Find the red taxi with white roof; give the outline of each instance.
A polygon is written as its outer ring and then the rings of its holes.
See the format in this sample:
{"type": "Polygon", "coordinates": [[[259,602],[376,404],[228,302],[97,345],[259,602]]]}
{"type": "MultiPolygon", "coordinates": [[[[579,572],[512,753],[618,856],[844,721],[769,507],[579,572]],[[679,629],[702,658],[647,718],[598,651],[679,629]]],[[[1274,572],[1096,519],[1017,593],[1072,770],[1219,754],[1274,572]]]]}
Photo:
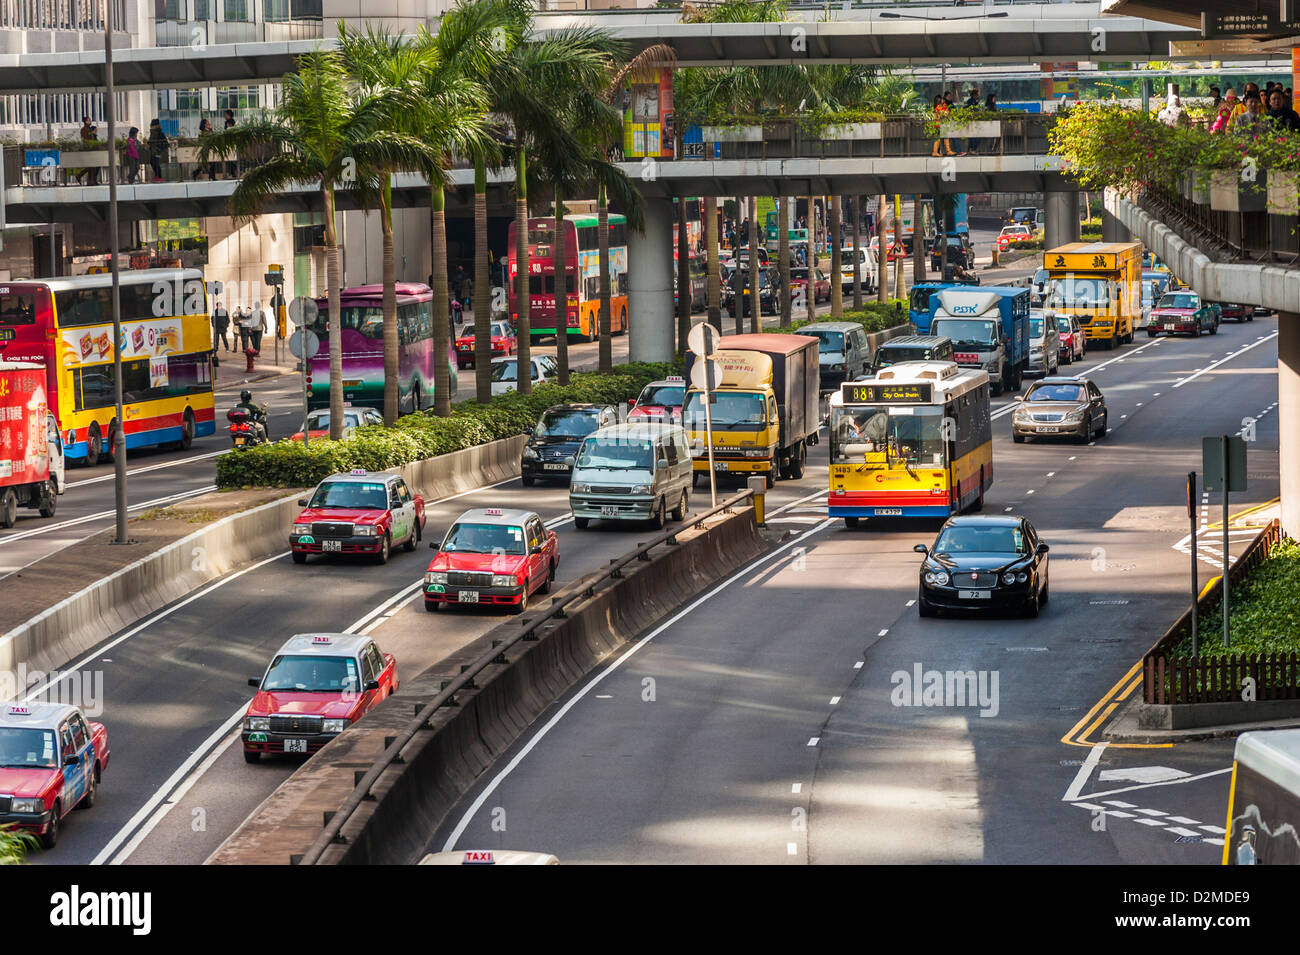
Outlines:
{"type": "Polygon", "coordinates": [[[685,379],[679,376],[671,376],[663,380],[652,382],[644,387],[640,395],[635,401],[629,402],[629,421],[640,418],[664,419],[676,421],[680,421],[686,386],[685,379]]]}
{"type": "MultiPolygon", "coordinates": [[[[383,415],[374,408],[355,408],[345,402],[343,439],[347,439],[357,427],[364,425],[383,425],[383,415]]],[[[310,412],[306,417],[307,435],[310,440],[324,440],[330,438],[330,409],[321,409],[310,412]]],[[[299,431],[291,436],[290,441],[304,441],[304,431],[299,431]]]]}
{"type": "Polygon", "coordinates": [[[107,732],[102,724],[86,720],[80,709],[72,705],[42,702],[0,704],[0,825],[10,825],[37,834],[44,848],[53,848],[59,839],[64,817],[75,808],[89,808],[95,803],[102,772],[106,768],[110,755],[107,732]]]}
{"type": "MultiPolygon", "coordinates": [[[[491,358],[513,356],[518,346],[517,336],[512,324],[504,321],[490,322],[491,358]]],[[[473,325],[468,325],[465,334],[456,339],[455,348],[459,368],[473,367],[475,363],[475,331],[473,325]]]]}
{"type": "Polygon", "coordinates": [[[426,520],[425,502],[422,496],[412,492],[400,474],[367,472],[356,468],[350,474],[335,474],[319,484],[310,499],[299,500],[298,505],[304,508],[291,527],[290,543],[293,561],[302,565],[310,554],[332,554],[371,555],[380,563],[386,563],[393,547],[401,543],[412,552],[421,538],[426,520]]]}
{"type": "Polygon", "coordinates": [[[426,611],[437,611],[443,604],[458,604],[506,606],[519,613],[525,610],[532,593],[547,594],[551,589],[559,559],[557,535],[545,527],[539,515],[525,510],[489,508],[470,510],[461,515],[448,531],[442,543],[432,542],[430,548],[439,551],[429,564],[425,577],[424,594],[426,611]]]}
{"type": "Polygon", "coordinates": [[[262,678],[250,678],[249,685],[258,689],[246,712],[241,733],[245,762],[258,763],[261,755],[308,754],[316,752],[399,688],[395,657],[381,651],[370,637],[353,633],[296,634],[280,648],[262,678]]]}

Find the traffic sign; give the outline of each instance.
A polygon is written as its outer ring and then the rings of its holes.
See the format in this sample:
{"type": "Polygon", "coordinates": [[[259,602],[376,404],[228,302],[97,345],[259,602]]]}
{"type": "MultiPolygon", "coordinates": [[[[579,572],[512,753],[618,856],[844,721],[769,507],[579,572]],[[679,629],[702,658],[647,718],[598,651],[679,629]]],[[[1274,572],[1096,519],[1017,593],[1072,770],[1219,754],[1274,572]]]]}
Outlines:
{"type": "Polygon", "coordinates": [[[288,304],[288,315],[295,325],[301,327],[315,324],[319,314],[319,310],[315,300],[304,296],[298,296],[288,304]]]}
{"type": "Polygon", "coordinates": [[[1247,490],[1246,443],[1242,437],[1236,435],[1221,437],[1203,437],[1203,491],[1224,491],[1224,463],[1225,457],[1227,462],[1227,491],[1238,492],[1247,490]]]}
{"type": "Polygon", "coordinates": [[[694,362],[691,371],[691,382],[692,386],[706,393],[714,391],[721,384],[722,372],[720,362],[710,359],[702,359],[694,362]]]}
{"type": "Polygon", "coordinates": [[[715,354],[719,346],[721,336],[716,327],[706,322],[702,322],[694,325],[688,334],[688,346],[693,354],[706,357],[715,354]]]}
{"type": "Polygon", "coordinates": [[[318,353],[320,346],[320,339],[315,333],[308,329],[303,328],[295,331],[289,339],[289,350],[294,357],[304,361],[309,360],[318,353]]]}

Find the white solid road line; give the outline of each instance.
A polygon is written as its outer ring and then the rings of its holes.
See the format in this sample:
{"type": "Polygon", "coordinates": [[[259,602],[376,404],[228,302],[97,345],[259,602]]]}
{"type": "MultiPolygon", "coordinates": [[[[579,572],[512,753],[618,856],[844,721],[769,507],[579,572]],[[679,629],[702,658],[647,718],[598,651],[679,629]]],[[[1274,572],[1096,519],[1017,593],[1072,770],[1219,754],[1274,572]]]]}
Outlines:
{"type": "Polygon", "coordinates": [[[1197,781],[1232,772],[1231,766],[1197,775],[1187,776],[1169,780],[1140,784],[1102,792],[1087,793],[1086,799],[1094,800],[1104,796],[1109,796],[1139,790],[1157,787],[1181,784],[1197,781]]]}
{"type": "MultiPolygon", "coordinates": [[[[173,467],[211,458],[227,453],[225,450],[187,457],[179,460],[136,468],[127,472],[128,477],[153,471],[173,467]]],[[[66,487],[70,489],[93,484],[115,480],[115,474],[109,474],[70,483],[66,487]]]]}
{"type": "Polygon", "coordinates": [[[550,720],[535,733],[505,768],[498,773],[473,802],[446,840],[443,851],[452,851],[471,821],[489,797],[533,749],[563,718],[579,702],[608,676],[618,669],[643,647],[669,628],[736,582],[784,552],[836,523],[828,519],[818,526],[807,531],[748,565],[702,595],[636,642],[569,699],[550,720]]]}
{"type": "MultiPolygon", "coordinates": [[[[1102,742],[1093,746],[1088,755],[1076,774],[1075,778],[1063,797],[1063,801],[1069,802],[1078,799],[1080,792],[1089,779],[1093,769],[1097,766],[1101,756],[1108,743],[1102,742]]],[[[1088,798],[1092,798],[1091,794],[1088,798]]]]}
{"type": "Polygon", "coordinates": [[[1221,365],[1278,336],[1276,331],[1248,345],[1244,346],[1228,356],[1217,361],[1174,383],[1172,387],[1176,389],[1188,383],[1213,370],[1221,365]]]}
{"type": "MultiPolygon", "coordinates": [[[[49,533],[59,530],[114,516],[116,510],[107,510],[84,516],[27,530],[0,538],[0,546],[31,537],[49,533]]],[[[215,484],[135,504],[128,507],[128,512],[160,505],[175,503],[198,495],[216,490],[215,484]]]]}
{"type": "MultiPolygon", "coordinates": [[[[1153,346],[1160,344],[1167,339],[1157,338],[1149,342],[1131,350],[1124,354],[1110,359],[1092,367],[1078,369],[1077,374],[1084,375],[1093,373],[1153,346]]],[[[991,420],[1010,414],[1018,406],[1014,399],[1010,403],[995,411],[990,416],[991,420]]]]}

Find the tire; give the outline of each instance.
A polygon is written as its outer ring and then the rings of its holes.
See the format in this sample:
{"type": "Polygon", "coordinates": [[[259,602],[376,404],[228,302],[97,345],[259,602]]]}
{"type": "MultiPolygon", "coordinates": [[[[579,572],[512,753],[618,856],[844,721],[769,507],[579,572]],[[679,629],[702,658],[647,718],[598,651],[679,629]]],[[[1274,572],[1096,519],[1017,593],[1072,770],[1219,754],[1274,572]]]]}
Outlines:
{"type": "Polygon", "coordinates": [[[88,432],[87,453],[84,464],[88,467],[94,467],[99,463],[103,453],[102,438],[97,423],[92,423],[88,432]]]}
{"type": "Polygon", "coordinates": [[[1049,587],[1050,581],[1045,581],[1040,598],[1040,605],[1046,605],[1049,600],[1049,587]]]}
{"type": "Polygon", "coordinates": [[[1219,325],[1220,324],[1216,323],[1211,326],[1208,333],[1211,335],[1216,335],[1219,329],[1219,325]]]}
{"type": "Polygon", "coordinates": [[[1028,617],[1032,618],[1036,618],[1040,615],[1041,607],[1041,602],[1039,594],[1036,589],[1032,597],[1027,606],[1025,612],[1028,617]]]}
{"type": "Polygon", "coordinates": [[[688,493],[683,489],[679,503],[672,512],[672,519],[679,522],[684,520],[688,511],[688,493]]]}
{"type": "Polygon", "coordinates": [[[555,578],[555,567],[554,563],[549,563],[547,575],[543,583],[538,590],[538,594],[550,594],[555,578]]]}
{"type": "Polygon", "coordinates": [[[575,528],[579,530],[584,530],[588,528],[590,519],[585,517],[574,517],[575,528]]]}
{"type": "Polygon", "coordinates": [[[57,490],[53,477],[45,483],[44,492],[39,510],[40,515],[45,518],[49,518],[55,515],[57,507],[57,490]]]}
{"type": "Polygon", "coordinates": [[[422,537],[420,525],[418,519],[414,523],[413,531],[403,546],[407,552],[414,552],[422,537]]]}
{"type": "Polygon", "coordinates": [[[1001,378],[995,381],[991,381],[990,386],[991,394],[994,396],[999,396],[1003,393],[1004,387],[1001,378]]]}
{"type": "Polygon", "coordinates": [[[439,611],[442,605],[441,601],[432,601],[425,599],[424,604],[426,612],[435,613],[439,611]]]}
{"type": "Polygon", "coordinates": [[[261,753],[257,751],[251,751],[247,749],[243,749],[244,762],[251,764],[258,764],[261,760],[261,753]]]}
{"type": "Polygon", "coordinates": [[[106,450],[101,450],[101,459],[110,463],[114,461],[114,456],[116,444],[117,430],[117,421],[110,422],[107,440],[106,450]]]}
{"type": "Polygon", "coordinates": [[[383,537],[379,551],[375,556],[375,562],[382,565],[387,563],[391,554],[391,540],[387,532],[383,537]]]}
{"type": "Polygon", "coordinates": [[[40,836],[39,839],[43,848],[47,850],[52,849],[57,845],[61,830],[61,804],[56,801],[53,811],[49,831],[45,834],[40,836]]]}
{"type": "Polygon", "coordinates": [[[845,517],[844,521],[846,529],[853,530],[857,529],[860,525],[860,519],[857,517],[845,517]]]}
{"type": "Polygon", "coordinates": [[[530,475],[521,475],[521,482],[524,487],[531,487],[535,485],[536,479],[530,475]]]}
{"type": "Polygon", "coordinates": [[[97,791],[99,772],[99,767],[97,762],[92,771],[88,783],[86,792],[74,808],[81,810],[92,808],[97,800],[97,791]]]}
{"type": "Polygon", "coordinates": [[[1108,432],[1108,415],[1103,417],[1101,427],[1097,434],[1097,438],[1104,438],[1108,432]]]}
{"type": "Polygon", "coordinates": [[[1090,416],[1085,421],[1085,426],[1083,430],[1083,433],[1080,439],[1080,443],[1087,445],[1092,440],[1094,432],[1092,420],[1090,416]]]}
{"type": "Polygon", "coordinates": [[[655,512],[652,518],[652,524],[655,529],[663,529],[666,524],[666,506],[663,498],[660,498],[657,503],[655,512]]]}
{"type": "Polygon", "coordinates": [[[1154,338],[1156,335],[1155,331],[1150,330],[1149,329],[1147,333],[1149,338],[1154,338]]]}
{"type": "Polygon", "coordinates": [[[789,467],[788,473],[788,477],[794,480],[798,480],[802,479],[805,473],[806,465],[806,446],[801,442],[798,447],[796,454],[789,467]]]}
{"type": "Polygon", "coordinates": [[[195,435],[196,428],[194,416],[191,410],[187,408],[184,414],[182,429],[182,436],[178,444],[180,450],[189,450],[192,446],[195,435]]]}
{"type": "Polygon", "coordinates": [[[292,551],[291,554],[293,562],[300,565],[305,564],[308,556],[305,552],[297,551],[292,551]]]}
{"type": "Polygon", "coordinates": [[[1201,337],[1202,333],[1201,327],[1199,322],[1195,327],[1191,337],[1197,338],[1201,337]]]}
{"type": "Polygon", "coordinates": [[[765,485],[768,490],[774,487],[777,479],[777,475],[776,468],[770,468],[765,474],[765,485]]]}
{"type": "Polygon", "coordinates": [[[1013,431],[1013,442],[1018,444],[1026,442],[1025,436],[1021,434],[1018,434],[1013,431]]]}
{"type": "Polygon", "coordinates": [[[926,601],[924,597],[918,594],[917,605],[919,616],[925,618],[933,618],[938,616],[937,610],[930,604],[926,601]]]}
{"type": "Polygon", "coordinates": [[[621,309],[620,326],[620,330],[619,334],[626,334],[628,330],[627,309],[625,307],[621,309]]]}
{"type": "Polygon", "coordinates": [[[529,599],[528,581],[526,580],[524,585],[519,604],[511,609],[514,614],[521,614],[525,613],[528,607],[529,599]]]}
{"type": "Polygon", "coordinates": [[[17,498],[12,489],[6,488],[0,494],[0,528],[11,528],[16,524],[17,504],[17,498]]]}

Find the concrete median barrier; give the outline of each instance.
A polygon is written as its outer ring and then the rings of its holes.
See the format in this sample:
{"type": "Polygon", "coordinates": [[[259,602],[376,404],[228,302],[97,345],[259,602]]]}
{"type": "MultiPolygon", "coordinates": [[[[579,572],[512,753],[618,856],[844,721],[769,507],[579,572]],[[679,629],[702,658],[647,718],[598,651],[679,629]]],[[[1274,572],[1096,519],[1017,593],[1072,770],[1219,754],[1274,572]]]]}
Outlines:
{"type": "MultiPolygon", "coordinates": [[[[460,799],[534,721],[600,664],[693,597],[764,553],[768,546],[758,532],[751,507],[743,507],[676,534],[677,543],[654,550],[652,559],[626,566],[621,577],[598,581],[595,574],[569,585],[578,592],[594,588],[591,596],[566,608],[566,616],[543,625],[535,642],[522,642],[511,648],[504,664],[489,667],[475,678],[477,687],[457,693],[456,705],[440,709],[402,751],[402,762],[389,766],[341,832],[347,842],[332,845],[321,860],[323,864],[409,864],[417,861],[429,838],[460,799]]],[[[275,791],[207,861],[211,864],[286,864],[307,851],[320,834],[324,818],[344,805],[359,773],[370,766],[418,712],[469,662],[520,631],[519,619],[511,619],[402,686],[402,690],[314,756],[275,791]]]]}
{"type": "MultiPolygon", "coordinates": [[[[157,610],[234,571],[238,566],[287,550],[290,526],[299,509],[300,492],[213,522],[109,574],[18,625],[0,637],[0,672],[47,671],[62,667],[107,638],[157,610]]],[[[429,501],[518,476],[520,456],[526,437],[522,435],[412,463],[400,469],[407,481],[429,501]]],[[[40,575],[41,561],[28,568],[29,574],[40,575]]],[[[190,506],[201,505],[206,496],[185,502],[190,506]]],[[[209,496],[220,500],[221,492],[209,496]]]]}

